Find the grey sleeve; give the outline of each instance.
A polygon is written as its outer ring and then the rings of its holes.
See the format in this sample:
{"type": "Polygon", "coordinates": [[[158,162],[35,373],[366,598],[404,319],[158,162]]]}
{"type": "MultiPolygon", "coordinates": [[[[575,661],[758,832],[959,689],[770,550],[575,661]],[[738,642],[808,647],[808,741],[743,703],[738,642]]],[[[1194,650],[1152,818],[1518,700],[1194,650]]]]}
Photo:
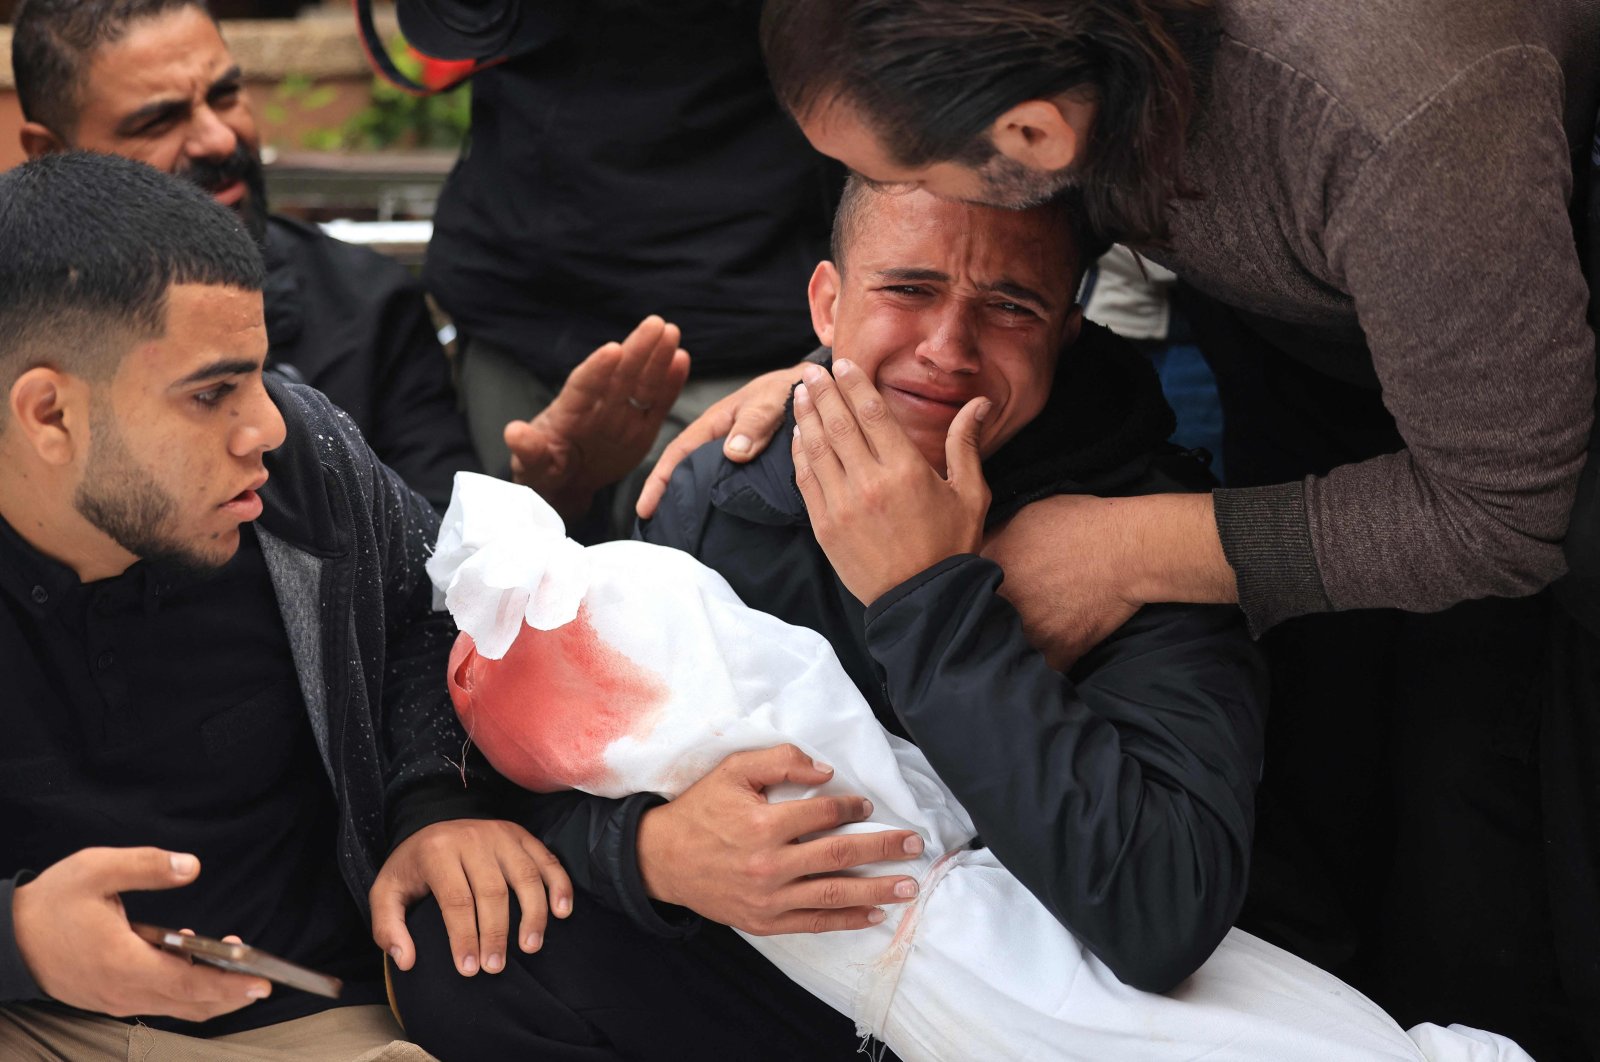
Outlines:
{"type": "Polygon", "coordinates": [[[1519,46],[1486,56],[1387,133],[1331,208],[1323,238],[1328,260],[1354,299],[1383,390],[1407,449],[1288,485],[1216,492],[1217,519],[1225,551],[1237,574],[1241,601],[1255,632],[1302,612],[1376,607],[1433,611],[1473,597],[1532,594],[1564,572],[1561,546],[1592,419],[1595,340],[1585,322],[1586,292],[1568,215],[1572,167],[1562,124],[1562,73],[1547,52],[1519,46]]]}

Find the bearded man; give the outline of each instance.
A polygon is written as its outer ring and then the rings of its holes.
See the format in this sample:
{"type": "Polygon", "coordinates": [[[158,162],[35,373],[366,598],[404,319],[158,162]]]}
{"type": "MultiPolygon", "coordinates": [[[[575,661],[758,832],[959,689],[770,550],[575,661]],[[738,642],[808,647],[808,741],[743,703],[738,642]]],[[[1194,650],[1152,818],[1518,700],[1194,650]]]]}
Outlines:
{"type": "Polygon", "coordinates": [[[260,252],[234,217],[189,185],[122,158],[76,152],[29,162],[0,177],[0,658],[8,680],[0,743],[0,1056],[85,1058],[179,1057],[408,1062],[428,1057],[404,1041],[384,1001],[384,951],[398,968],[447,979],[498,973],[510,948],[539,947],[548,882],[558,915],[570,894],[557,862],[521,826],[493,819],[493,788],[462,760],[464,740],[440,679],[455,630],[432,606],[423,564],[438,524],[430,506],[376,460],[349,422],[317,391],[266,376],[260,252]],[[229,936],[344,979],[338,1001],[271,986],[265,979],[193,965],[150,946],[129,921],[229,936]],[[406,905],[434,892],[460,901],[445,912],[454,954],[418,969],[404,919],[406,905]],[[525,916],[513,927],[502,899],[513,892],[525,916]]]}

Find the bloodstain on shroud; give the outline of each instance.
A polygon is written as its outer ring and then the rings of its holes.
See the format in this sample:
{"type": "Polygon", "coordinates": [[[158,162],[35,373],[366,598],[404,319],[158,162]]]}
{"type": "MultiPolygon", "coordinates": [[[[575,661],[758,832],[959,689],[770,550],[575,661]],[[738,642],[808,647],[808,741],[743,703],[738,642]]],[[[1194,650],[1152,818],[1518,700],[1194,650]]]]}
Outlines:
{"type": "Polygon", "coordinates": [[[501,774],[527,789],[544,793],[603,784],[608,774],[603,755],[610,744],[626,735],[646,736],[670,692],[658,675],[632,661],[599,637],[584,605],[573,622],[547,632],[524,625],[503,659],[481,658],[468,634],[460,634],[450,656],[448,678],[452,699],[469,737],[501,774]]]}

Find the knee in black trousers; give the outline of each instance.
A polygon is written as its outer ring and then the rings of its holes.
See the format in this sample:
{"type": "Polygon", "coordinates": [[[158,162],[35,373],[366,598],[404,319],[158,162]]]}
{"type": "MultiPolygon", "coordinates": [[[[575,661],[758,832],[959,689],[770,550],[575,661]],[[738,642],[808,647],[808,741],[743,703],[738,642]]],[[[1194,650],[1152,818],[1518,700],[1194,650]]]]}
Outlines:
{"type": "MultiPolygon", "coordinates": [[[[394,975],[395,1001],[408,1036],[444,1062],[530,1059],[542,1062],[703,1059],[818,1062],[855,1059],[859,1043],[852,1022],[798,987],[728,928],[709,923],[685,941],[648,936],[628,919],[579,896],[569,919],[550,921],[541,951],[527,956],[513,945],[502,973],[457,974],[437,903],[430,897],[409,912],[408,925],[418,950],[412,971],[394,975]]],[[[521,913],[512,897],[511,926],[515,928],[521,913]]]]}

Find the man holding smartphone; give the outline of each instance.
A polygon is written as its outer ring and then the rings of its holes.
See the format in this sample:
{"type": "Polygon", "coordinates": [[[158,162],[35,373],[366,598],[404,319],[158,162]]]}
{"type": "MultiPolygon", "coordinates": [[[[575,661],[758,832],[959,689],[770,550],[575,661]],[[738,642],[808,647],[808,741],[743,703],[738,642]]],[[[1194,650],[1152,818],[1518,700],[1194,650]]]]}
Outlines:
{"type": "Polygon", "coordinates": [[[255,244],[233,215],[192,186],[125,158],[82,154],[39,159],[0,176],[0,591],[0,652],[8,682],[0,723],[0,913],[0,1055],[11,1057],[426,1059],[402,1037],[385,1003],[381,946],[401,969],[415,964],[404,908],[431,892],[440,899],[456,969],[433,963],[435,977],[498,973],[510,947],[538,948],[548,901],[559,917],[570,909],[570,886],[555,859],[519,825],[493,819],[492,781],[470,764],[441,679],[454,631],[433,609],[423,561],[438,528],[433,509],[374,457],[350,422],[316,391],[263,378],[262,262],[255,244]],[[140,940],[129,920],[229,936],[346,982],[338,1002],[183,960],[140,940]],[[520,901],[520,922],[508,925],[508,895],[520,901]]]}

